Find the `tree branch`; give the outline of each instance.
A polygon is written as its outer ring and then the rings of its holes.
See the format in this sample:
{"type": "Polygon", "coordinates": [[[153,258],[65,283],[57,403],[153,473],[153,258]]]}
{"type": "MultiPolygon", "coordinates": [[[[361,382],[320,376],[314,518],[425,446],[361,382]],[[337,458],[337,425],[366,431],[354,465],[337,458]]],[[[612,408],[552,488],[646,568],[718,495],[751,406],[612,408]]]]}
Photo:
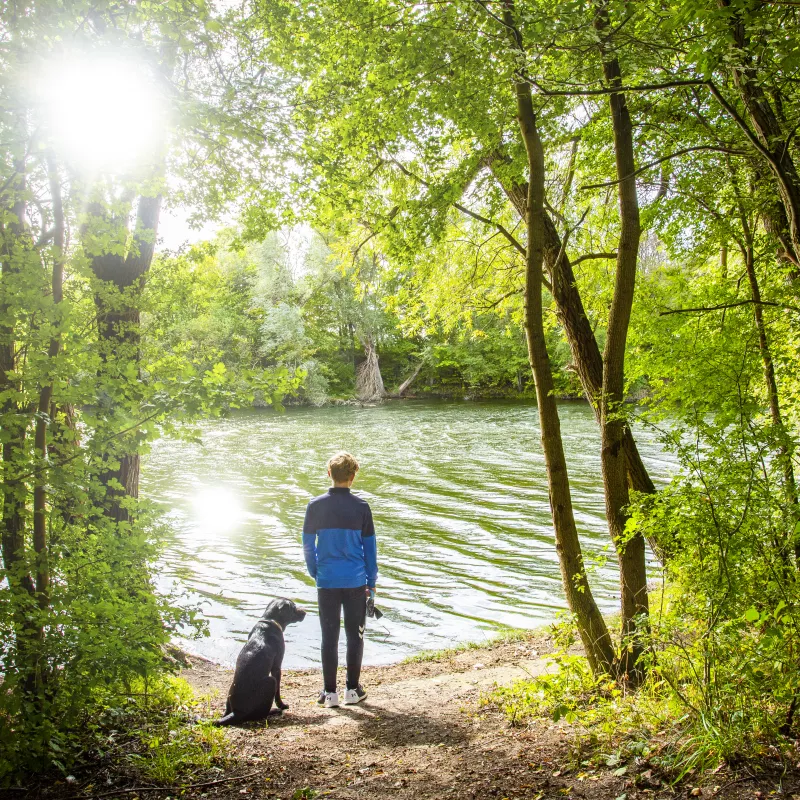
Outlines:
{"type": "Polygon", "coordinates": [[[622,178],[617,180],[596,184],[585,185],[581,186],[581,190],[587,190],[604,188],[616,185],[629,178],[634,177],[651,168],[672,159],[691,152],[703,150],[707,150],[734,155],[749,155],[748,151],[711,145],[701,145],[684,148],[671,154],[655,160],[644,165],[622,178]]]}
{"type": "Polygon", "coordinates": [[[656,84],[646,84],[635,86],[617,86],[610,88],[595,89],[591,90],[586,89],[562,90],[551,90],[545,88],[528,76],[524,76],[525,80],[537,89],[541,94],[552,97],[557,96],[599,96],[611,94],[618,94],[628,92],[646,92],[679,87],[703,85],[707,81],[699,80],[679,80],[656,84]]]}
{"type": "Polygon", "coordinates": [[[475,306],[476,309],[480,311],[486,311],[494,308],[510,297],[520,294],[524,291],[521,287],[520,289],[511,290],[505,293],[495,300],[487,305],[475,306]]]}
{"type": "Polygon", "coordinates": [[[672,309],[660,312],[659,316],[663,316],[682,313],[704,313],[747,305],[755,304],[756,305],[774,307],[785,310],[791,310],[800,313],[800,307],[797,307],[769,301],[755,301],[750,299],[730,303],[720,304],[715,306],[677,309],[672,309]]]}
{"type": "Polygon", "coordinates": [[[175,793],[179,792],[183,792],[188,789],[194,789],[203,788],[236,781],[245,780],[261,774],[257,771],[242,775],[200,783],[177,786],[153,787],[140,786],[124,789],[119,789],[99,794],[93,796],[94,800],[101,798],[109,797],[121,794],[132,793],[159,792],[166,791],[175,793]]]}
{"type": "Polygon", "coordinates": [[[452,204],[456,209],[480,222],[496,228],[515,248],[524,258],[526,255],[526,248],[501,224],[487,218],[467,208],[459,203],[455,202],[452,204]]]}
{"type": "Polygon", "coordinates": [[[706,84],[712,94],[723,108],[746,135],[749,140],[753,145],[774,167],[778,167],[773,156],[767,148],[763,145],[744,119],[722,94],[713,81],[707,81],[706,84]]]}
{"type": "Polygon", "coordinates": [[[617,259],[617,253],[613,252],[602,252],[600,253],[587,253],[576,258],[571,261],[572,266],[574,267],[583,261],[598,259],[617,259]]]}
{"type": "MultiPolygon", "coordinates": [[[[524,258],[526,255],[526,249],[521,244],[502,224],[481,215],[469,209],[457,202],[451,203],[456,209],[480,222],[496,228],[515,248],[524,258]]],[[[400,162],[392,158],[391,161],[407,176],[417,181],[426,187],[430,188],[430,183],[407,168],[400,162]]]]}

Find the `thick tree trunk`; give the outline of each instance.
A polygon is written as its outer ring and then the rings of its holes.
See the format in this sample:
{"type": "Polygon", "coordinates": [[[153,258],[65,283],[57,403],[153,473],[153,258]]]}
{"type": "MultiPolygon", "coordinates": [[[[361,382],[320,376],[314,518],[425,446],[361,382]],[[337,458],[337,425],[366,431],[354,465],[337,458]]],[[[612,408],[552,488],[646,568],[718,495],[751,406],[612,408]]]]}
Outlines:
{"type": "MultiPolygon", "coordinates": [[[[649,610],[644,538],[639,533],[626,538],[629,498],[623,443],[628,426],[624,411],[624,367],[626,343],[633,302],[641,229],[635,171],[632,124],[625,95],[620,92],[609,95],[613,131],[621,224],[613,298],[609,314],[603,360],[603,389],[600,400],[601,452],[607,519],[611,536],[617,548],[620,568],[623,648],[619,671],[635,681],[642,671],[636,666],[643,647],[637,632],[646,627],[649,610]]],[[[608,55],[604,38],[609,26],[607,6],[603,4],[597,7],[594,25],[599,34],[604,77],[608,85],[613,88],[623,85],[618,58],[608,55]]]]}
{"type": "MultiPolygon", "coordinates": [[[[544,333],[542,299],[542,268],[544,252],[544,155],[533,109],[530,88],[526,81],[515,84],[519,124],[528,157],[529,176],[527,206],[527,224],[528,242],[526,260],[525,305],[525,327],[530,361],[535,381],[543,447],[548,477],[550,502],[563,585],[569,607],[575,617],[587,657],[594,672],[612,673],[614,668],[614,648],[606,625],[595,602],[589,586],[575,523],[552,374],[544,333]]],[[[513,14],[513,1],[505,2],[504,19],[508,28],[515,33],[515,41],[522,47],[513,14]]]]}
{"type": "MultiPolygon", "coordinates": [[[[92,271],[101,280],[110,282],[120,293],[133,289],[133,294],[129,302],[121,301],[121,294],[109,305],[100,293],[95,297],[102,356],[108,365],[121,359],[139,363],[140,312],[136,300],[153,258],[162,198],[158,195],[154,197],[139,197],[132,249],[126,256],[110,253],[103,253],[92,257],[92,271]]],[[[109,504],[107,514],[117,522],[128,521],[131,515],[126,505],[126,498],[138,498],[140,459],[137,440],[135,434],[121,443],[125,450],[114,459],[119,461],[119,466],[104,472],[100,478],[108,488],[109,504]],[[123,488],[115,488],[117,483],[123,488]]]]}

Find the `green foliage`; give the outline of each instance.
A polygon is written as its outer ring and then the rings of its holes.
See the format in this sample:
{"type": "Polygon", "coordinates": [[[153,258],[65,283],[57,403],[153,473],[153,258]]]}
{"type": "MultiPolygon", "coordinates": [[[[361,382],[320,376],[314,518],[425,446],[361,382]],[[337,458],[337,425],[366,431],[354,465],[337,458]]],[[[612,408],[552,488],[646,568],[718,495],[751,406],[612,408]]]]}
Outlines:
{"type": "Polygon", "coordinates": [[[683,468],[670,485],[655,495],[638,498],[630,524],[658,542],[670,556],[665,570],[666,588],[651,599],[651,629],[646,638],[648,677],[638,692],[628,693],[606,678],[593,676],[583,657],[561,654],[554,659],[554,672],[496,692],[491,699],[518,725],[537,718],[568,722],[579,755],[588,749],[593,755],[645,753],[652,763],[677,780],[692,769],[701,770],[743,758],[756,758],[768,752],[771,744],[796,731],[795,711],[800,688],[797,666],[800,598],[795,571],[795,551],[798,529],[795,503],[786,490],[779,452],[782,442],[771,425],[755,422],[750,404],[742,406],[737,420],[726,411],[694,418],[693,426],[674,424],[663,443],[675,451],[683,468]]]}
{"type": "MultiPolygon", "coordinates": [[[[190,358],[206,370],[221,362],[235,380],[259,368],[303,371],[299,397],[315,406],[332,398],[348,398],[354,394],[356,367],[362,360],[366,340],[377,343],[382,374],[389,390],[400,385],[422,361],[420,376],[410,390],[411,394],[458,395],[469,394],[520,395],[520,389],[532,393],[526,346],[518,316],[510,312],[472,314],[463,327],[453,328],[452,323],[433,320],[423,333],[420,329],[422,309],[407,311],[395,271],[380,258],[345,261],[321,236],[297,230],[271,234],[262,242],[237,245],[228,231],[215,242],[196,246],[183,255],[156,260],[149,281],[150,291],[164,301],[143,319],[145,336],[176,356],[190,358]]],[[[564,369],[570,360],[568,351],[555,328],[551,332],[559,392],[569,396],[580,392],[574,378],[564,369]]]]}
{"type": "Polygon", "coordinates": [[[189,685],[183,679],[166,676],[152,682],[134,679],[126,696],[109,694],[97,717],[88,725],[81,743],[84,753],[106,761],[113,770],[134,775],[137,779],[164,785],[193,782],[208,774],[211,769],[224,767],[229,761],[229,743],[224,732],[209,721],[197,721],[197,713],[208,713],[208,708],[202,699],[198,701],[189,685]]]}

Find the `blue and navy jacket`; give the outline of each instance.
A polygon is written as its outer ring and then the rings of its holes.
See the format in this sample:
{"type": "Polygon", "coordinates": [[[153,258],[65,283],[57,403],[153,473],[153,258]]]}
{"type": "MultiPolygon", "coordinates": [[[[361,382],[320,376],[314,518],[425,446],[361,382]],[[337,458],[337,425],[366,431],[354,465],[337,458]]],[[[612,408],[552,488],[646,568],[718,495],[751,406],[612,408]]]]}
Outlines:
{"type": "Polygon", "coordinates": [[[318,588],[354,588],[366,585],[375,588],[378,573],[376,539],[371,509],[367,502],[352,493],[345,487],[333,487],[325,494],[310,500],[306,512],[303,533],[303,550],[309,574],[314,577],[318,588]]]}

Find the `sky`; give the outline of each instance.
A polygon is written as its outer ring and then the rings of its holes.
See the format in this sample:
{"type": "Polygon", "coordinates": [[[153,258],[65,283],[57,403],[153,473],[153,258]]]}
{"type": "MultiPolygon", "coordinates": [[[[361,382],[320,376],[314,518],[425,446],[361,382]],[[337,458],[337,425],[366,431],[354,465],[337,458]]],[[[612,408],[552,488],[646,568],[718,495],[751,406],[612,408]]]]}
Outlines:
{"type": "Polygon", "coordinates": [[[190,227],[189,221],[190,211],[182,208],[162,209],[158,225],[159,245],[158,250],[162,252],[167,250],[174,251],[186,245],[191,245],[203,241],[213,239],[217,232],[223,228],[229,226],[234,220],[220,220],[208,221],[199,228],[190,227]]]}

